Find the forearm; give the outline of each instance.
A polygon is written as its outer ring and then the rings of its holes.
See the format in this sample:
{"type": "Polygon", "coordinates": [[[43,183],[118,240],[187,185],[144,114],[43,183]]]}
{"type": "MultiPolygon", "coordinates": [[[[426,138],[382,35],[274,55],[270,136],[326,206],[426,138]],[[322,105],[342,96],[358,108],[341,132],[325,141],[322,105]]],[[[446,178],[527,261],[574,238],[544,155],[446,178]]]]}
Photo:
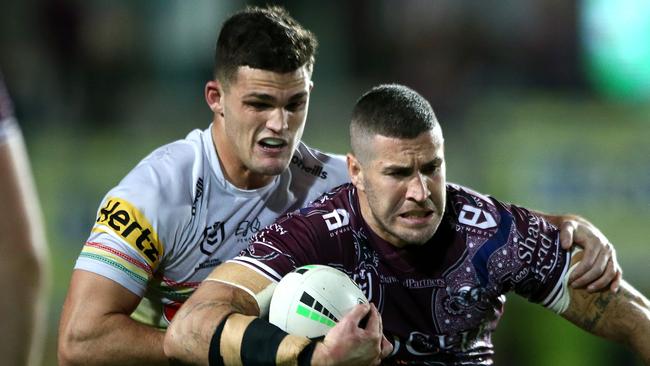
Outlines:
{"type": "Polygon", "coordinates": [[[244,301],[245,306],[237,306],[238,303],[242,303],[241,294],[237,294],[237,290],[229,286],[206,282],[200,287],[181,308],[175,316],[165,336],[164,349],[166,354],[169,358],[184,364],[199,365],[208,365],[208,351],[212,337],[218,325],[222,323],[228,315],[235,313],[256,315],[258,309],[252,303],[244,301]]]}
{"type": "Polygon", "coordinates": [[[620,290],[616,293],[607,292],[593,293],[592,294],[577,290],[572,292],[570,300],[578,306],[571,305],[563,316],[582,328],[596,335],[625,344],[631,348],[643,359],[646,364],[650,365],[650,321],[650,301],[627,283],[623,281],[620,290]]]}
{"type": "Polygon", "coordinates": [[[165,338],[164,347],[165,354],[171,359],[175,361],[179,361],[184,364],[199,365],[208,365],[208,351],[211,339],[217,327],[225,318],[230,313],[229,308],[220,302],[205,302],[207,303],[193,304],[184,310],[181,308],[170,328],[165,338]]]}
{"type": "Polygon", "coordinates": [[[102,317],[101,321],[85,321],[81,320],[75,324],[71,322],[68,329],[62,329],[59,341],[59,365],[168,365],[169,363],[163,351],[164,332],[160,330],[137,322],[124,314],[111,314],[102,317]]]}

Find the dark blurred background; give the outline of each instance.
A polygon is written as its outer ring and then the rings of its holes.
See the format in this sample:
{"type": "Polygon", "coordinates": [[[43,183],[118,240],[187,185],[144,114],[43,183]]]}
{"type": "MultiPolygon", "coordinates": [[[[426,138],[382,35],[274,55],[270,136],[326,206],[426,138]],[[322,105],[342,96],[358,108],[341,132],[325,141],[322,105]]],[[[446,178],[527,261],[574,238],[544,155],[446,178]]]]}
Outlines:
{"type": "MultiPolygon", "coordinates": [[[[309,119],[304,138],[313,147],[344,154],[348,149],[347,124],[350,109],[361,92],[378,83],[397,82],[411,86],[430,100],[445,131],[449,179],[508,201],[555,213],[576,213],[591,219],[614,243],[627,280],[650,296],[650,113],[650,2],[646,0],[521,0],[517,1],[419,0],[297,1],[280,2],[304,25],[314,31],[320,40],[309,119]]],[[[187,1],[13,0],[0,3],[0,65],[16,105],[16,112],[25,135],[46,220],[54,266],[46,365],[56,365],[56,327],[72,267],[93,222],[99,201],[136,163],[155,147],[182,137],[195,128],[206,128],[212,116],[203,99],[203,85],[211,76],[214,45],[222,19],[246,4],[265,5],[261,2],[201,0],[187,1]]],[[[641,365],[626,349],[591,336],[558,317],[513,295],[509,296],[505,318],[495,334],[497,365],[641,365]]]]}

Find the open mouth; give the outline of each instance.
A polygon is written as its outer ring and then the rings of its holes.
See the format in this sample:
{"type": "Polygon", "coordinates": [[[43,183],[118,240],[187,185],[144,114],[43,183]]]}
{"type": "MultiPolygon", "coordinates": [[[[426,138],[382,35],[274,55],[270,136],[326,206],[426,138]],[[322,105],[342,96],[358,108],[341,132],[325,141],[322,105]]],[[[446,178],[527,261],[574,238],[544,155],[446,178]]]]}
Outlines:
{"type": "Polygon", "coordinates": [[[266,149],[281,149],[288,145],[286,141],[282,139],[276,138],[264,138],[258,142],[259,145],[266,149]]]}
{"type": "Polygon", "coordinates": [[[432,216],[434,211],[430,210],[416,210],[414,211],[410,211],[400,214],[399,216],[405,219],[416,219],[414,220],[422,219],[426,219],[432,216]]]}

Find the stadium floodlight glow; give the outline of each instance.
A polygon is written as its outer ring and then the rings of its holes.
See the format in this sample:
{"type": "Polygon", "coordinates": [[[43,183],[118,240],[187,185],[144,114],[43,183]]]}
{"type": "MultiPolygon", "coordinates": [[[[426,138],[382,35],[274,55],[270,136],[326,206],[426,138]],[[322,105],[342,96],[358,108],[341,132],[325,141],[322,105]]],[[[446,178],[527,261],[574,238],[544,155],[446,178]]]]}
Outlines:
{"type": "Polygon", "coordinates": [[[650,100],[650,1],[644,0],[582,0],[580,4],[580,35],[584,51],[584,58],[587,76],[597,90],[604,95],[615,99],[637,101],[650,100]]]}

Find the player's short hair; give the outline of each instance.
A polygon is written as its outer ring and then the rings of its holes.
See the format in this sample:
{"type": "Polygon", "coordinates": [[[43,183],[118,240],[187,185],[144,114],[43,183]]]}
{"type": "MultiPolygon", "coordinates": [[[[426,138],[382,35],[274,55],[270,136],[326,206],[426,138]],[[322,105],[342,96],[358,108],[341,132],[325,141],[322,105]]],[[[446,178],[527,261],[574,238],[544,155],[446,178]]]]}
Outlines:
{"type": "Polygon", "coordinates": [[[393,138],[410,139],[417,137],[422,133],[433,130],[438,124],[435,114],[429,102],[417,92],[405,86],[397,84],[384,84],[373,88],[360,97],[353,110],[350,126],[350,143],[353,153],[359,158],[363,156],[362,152],[369,142],[370,138],[376,135],[380,135],[393,138]]]}
{"type": "Polygon", "coordinates": [[[216,46],[214,72],[216,78],[225,83],[231,82],[236,75],[237,67],[244,66],[281,73],[291,72],[306,65],[310,73],[313,69],[318,42],[314,34],[300,25],[285,9],[279,6],[268,6],[263,8],[259,7],[249,7],[236,13],[227,19],[221,29],[216,46]]]}

